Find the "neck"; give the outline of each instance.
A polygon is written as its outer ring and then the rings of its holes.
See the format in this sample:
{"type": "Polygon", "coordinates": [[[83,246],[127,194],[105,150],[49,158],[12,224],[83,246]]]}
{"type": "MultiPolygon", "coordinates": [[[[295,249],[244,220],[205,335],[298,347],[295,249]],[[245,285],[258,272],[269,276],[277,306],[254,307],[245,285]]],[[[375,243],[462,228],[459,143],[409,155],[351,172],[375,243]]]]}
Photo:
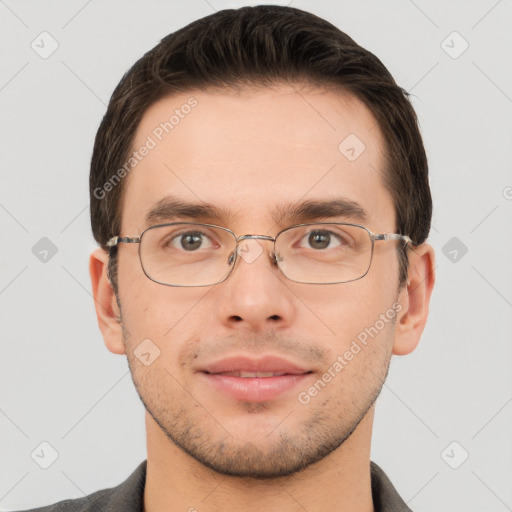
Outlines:
{"type": "Polygon", "coordinates": [[[267,511],[292,512],[300,511],[373,512],[370,471],[370,450],[374,408],[372,407],[349,438],[337,449],[322,460],[291,476],[265,480],[228,476],[220,474],[198,462],[170,441],[147,412],[146,415],[147,445],[148,458],[144,499],[144,512],[220,512],[234,510],[242,510],[249,512],[267,511]]]}

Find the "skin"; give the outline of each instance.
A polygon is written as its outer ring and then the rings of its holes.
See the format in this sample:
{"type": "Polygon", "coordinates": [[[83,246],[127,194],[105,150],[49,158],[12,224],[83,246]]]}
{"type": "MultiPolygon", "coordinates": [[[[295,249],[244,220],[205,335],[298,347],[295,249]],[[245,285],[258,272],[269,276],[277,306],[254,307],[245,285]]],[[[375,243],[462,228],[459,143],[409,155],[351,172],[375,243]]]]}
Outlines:
{"type": "MultiPolygon", "coordinates": [[[[289,282],[270,262],[271,242],[259,241],[264,252],[250,264],[240,259],[228,280],[215,286],[187,288],[162,286],[148,279],[140,268],[137,243],[119,246],[119,307],[106,273],[108,256],[101,248],[91,254],[90,271],[99,325],[109,351],[127,356],[135,386],[146,408],[148,466],[144,499],[146,512],[198,510],[293,511],[373,511],[369,462],[375,402],[387,374],[391,354],[408,354],[417,346],[426,321],[434,277],[434,250],[426,243],[411,251],[407,285],[399,291],[396,242],[376,242],[371,268],[363,280],[324,286],[289,282]],[[251,356],[280,355],[312,371],[303,385],[261,404],[238,401],[205,384],[196,369],[211,361],[234,354],[251,356]],[[372,326],[397,301],[402,309],[308,404],[300,404],[296,395],[316,382],[366,327],[372,326]],[[161,354],[147,367],[133,353],[142,340],[150,338],[161,354]]],[[[238,92],[225,89],[178,94],[158,101],[145,114],[137,130],[134,148],[140,147],[155,128],[193,95],[199,104],[131,172],[126,179],[120,236],[138,236],[146,226],[143,219],[150,208],[169,193],[185,200],[211,203],[232,212],[224,225],[238,234],[275,234],[287,225],[277,226],[270,213],[276,206],[308,199],[328,199],[340,195],[358,203],[367,211],[366,227],[377,233],[395,233],[395,216],[391,195],[384,187],[381,174],[385,168],[383,138],[373,115],[359,100],[345,93],[282,84],[274,87],[248,88],[238,92]],[[351,132],[364,141],[366,149],[353,163],[340,153],[337,146],[351,132]]],[[[221,224],[205,218],[191,221],[221,224]]],[[[352,221],[343,217],[324,221],[352,221]]]]}

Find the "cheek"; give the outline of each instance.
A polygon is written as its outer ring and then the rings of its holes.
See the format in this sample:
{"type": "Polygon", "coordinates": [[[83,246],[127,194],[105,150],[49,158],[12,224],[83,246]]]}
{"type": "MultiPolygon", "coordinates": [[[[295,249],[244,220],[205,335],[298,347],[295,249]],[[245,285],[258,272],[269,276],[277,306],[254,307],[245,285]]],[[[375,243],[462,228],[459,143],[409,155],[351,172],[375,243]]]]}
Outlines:
{"type": "MultiPolygon", "coordinates": [[[[343,346],[363,330],[375,324],[379,319],[381,314],[385,314],[394,305],[398,295],[395,290],[396,286],[391,282],[391,277],[381,274],[378,281],[369,276],[359,280],[347,283],[322,287],[318,286],[301,292],[297,294],[309,309],[308,318],[317,317],[315,321],[318,325],[318,333],[335,340],[337,345],[343,346]]],[[[391,311],[388,316],[392,315],[391,311]]]]}
{"type": "Polygon", "coordinates": [[[124,274],[120,273],[119,292],[126,346],[132,352],[145,343],[152,350],[159,352],[159,361],[166,361],[166,367],[178,360],[179,352],[189,343],[193,348],[197,343],[197,335],[201,328],[203,315],[197,315],[198,305],[206,291],[198,294],[197,289],[189,289],[168,287],[152,282],[144,275],[140,277],[135,276],[131,279],[128,271],[124,274]]]}

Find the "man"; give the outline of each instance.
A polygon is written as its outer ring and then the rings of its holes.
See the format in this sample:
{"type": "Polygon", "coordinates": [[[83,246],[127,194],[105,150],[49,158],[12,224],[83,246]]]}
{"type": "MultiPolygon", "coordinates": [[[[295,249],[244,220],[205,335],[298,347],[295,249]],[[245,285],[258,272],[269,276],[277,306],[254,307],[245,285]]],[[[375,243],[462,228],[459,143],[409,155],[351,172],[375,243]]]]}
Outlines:
{"type": "Polygon", "coordinates": [[[109,351],[126,355],[137,391],[146,409],[147,459],[118,487],[37,510],[208,511],[410,511],[380,467],[369,459],[375,402],[387,376],[391,355],[406,355],[416,348],[426,321],[434,277],[434,254],[427,242],[432,210],[426,156],[411,102],[379,60],[325,20],[297,9],[269,5],[217,12],[167,36],[132,67],[116,87],[96,137],[90,175],[92,231],[100,246],[90,257],[90,272],[99,325],[109,351]]]}

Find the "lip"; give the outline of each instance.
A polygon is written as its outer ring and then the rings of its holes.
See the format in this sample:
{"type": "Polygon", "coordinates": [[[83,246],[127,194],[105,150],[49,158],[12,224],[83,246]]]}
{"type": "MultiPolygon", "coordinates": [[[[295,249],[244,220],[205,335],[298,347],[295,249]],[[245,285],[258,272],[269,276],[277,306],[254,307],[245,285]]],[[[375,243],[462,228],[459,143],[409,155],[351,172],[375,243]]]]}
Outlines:
{"type": "Polygon", "coordinates": [[[257,358],[253,358],[245,356],[237,356],[225,358],[216,362],[211,363],[200,368],[200,371],[216,374],[217,373],[242,371],[253,372],[271,372],[291,374],[300,374],[308,372],[309,370],[281,357],[268,355],[257,358]]]}
{"type": "Polygon", "coordinates": [[[271,356],[265,356],[260,358],[240,357],[231,357],[206,365],[199,370],[199,374],[215,389],[238,400],[257,402],[269,401],[292,389],[310,375],[311,371],[281,357],[271,356]],[[230,372],[249,372],[254,373],[261,372],[274,373],[279,375],[260,377],[243,377],[223,374],[230,372]]]}

